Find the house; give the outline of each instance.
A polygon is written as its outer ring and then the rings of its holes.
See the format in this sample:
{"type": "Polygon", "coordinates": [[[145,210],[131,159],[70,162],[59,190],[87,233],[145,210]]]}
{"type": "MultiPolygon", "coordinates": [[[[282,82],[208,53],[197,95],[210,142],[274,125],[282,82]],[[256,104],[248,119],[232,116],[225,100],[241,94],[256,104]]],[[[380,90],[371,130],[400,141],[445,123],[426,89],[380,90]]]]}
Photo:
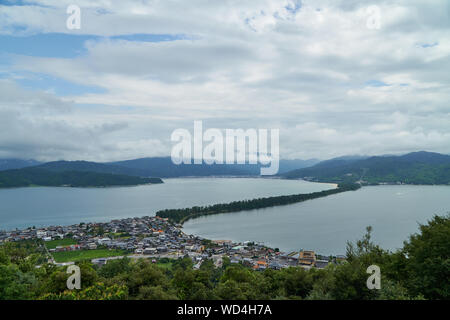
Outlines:
{"type": "Polygon", "coordinates": [[[125,250],[127,249],[127,243],[123,242],[116,242],[115,245],[115,247],[120,249],[125,250]]]}
{"type": "Polygon", "coordinates": [[[274,270],[280,270],[282,267],[282,265],[276,261],[274,261],[269,264],[269,268],[270,268],[274,270]]]}
{"type": "Polygon", "coordinates": [[[233,242],[230,240],[212,240],[212,244],[213,243],[220,246],[230,245],[233,242]]]}
{"type": "Polygon", "coordinates": [[[316,268],[321,269],[325,268],[327,266],[329,262],[326,260],[316,260],[315,265],[316,268]]]}
{"type": "Polygon", "coordinates": [[[145,248],[143,251],[144,254],[147,255],[153,255],[157,253],[157,249],[155,248],[145,248]]]}
{"type": "Polygon", "coordinates": [[[213,255],[212,257],[214,264],[215,267],[218,268],[222,267],[223,263],[223,259],[221,255],[213,255]]]}
{"type": "Polygon", "coordinates": [[[310,266],[314,266],[316,261],[316,256],[314,251],[300,251],[299,254],[298,263],[301,265],[310,266]]]}
{"type": "Polygon", "coordinates": [[[157,249],[158,252],[167,252],[168,250],[169,249],[165,246],[158,246],[157,249]]]}
{"type": "Polygon", "coordinates": [[[257,261],[255,265],[254,264],[253,269],[259,271],[263,271],[267,269],[268,264],[264,261],[257,261]]]}
{"type": "Polygon", "coordinates": [[[36,237],[39,238],[43,238],[47,236],[47,232],[45,231],[37,231],[36,233],[36,237]]]}
{"type": "Polygon", "coordinates": [[[81,248],[81,246],[77,244],[73,244],[75,245],[70,245],[70,249],[73,250],[80,250],[81,248]]]}
{"type": "Polygon", "coordinates": [[[97,240],[98,245],[109,245],[111,241],[111,239],[107,238],[102,238],[97,240]]]}
{"type": "Polygon", "coordinates": [[[243,258],[242,263],[243,261],[243,265],[248,267],[253,266],[253,262],[252,259],[248,258],[243,258]]]}

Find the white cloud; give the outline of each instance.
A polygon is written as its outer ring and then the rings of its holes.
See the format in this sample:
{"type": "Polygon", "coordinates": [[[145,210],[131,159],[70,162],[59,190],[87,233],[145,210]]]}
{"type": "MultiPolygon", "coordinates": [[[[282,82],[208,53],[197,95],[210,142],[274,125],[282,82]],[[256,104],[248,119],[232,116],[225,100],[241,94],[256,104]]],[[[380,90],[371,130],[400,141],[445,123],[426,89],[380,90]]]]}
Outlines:
{"type": "MultiPolygon", "coordinates": [[[[450,95],[450,48],[448,6],[445,1],[426,3],[422,1],[379,1],[375,4],[380,8],[380,29],[367,29],[367,8],[373,1],[303,1],[299,11],[294,0],[234,1],[116,1],[76,1],[82,10],[82,34],[113,35],[136,33],[185,34],[186,39],[155,43],[118,40],[95,41],[86,43],[87,54],[72,59],[24,57],[16,57],[12,70],[49,74],[77,84],[100,87],[107,91],[103,93],[90,93],[61,98],[48,94],[46,99],[56,99],[61,105],[70,103],[71,113],[60,115],[75,128],[97,128],[90,131],[95,137],[82,152],[73,141],[73,150],[56,138],[50,141],[54,156],[73,158],[78,155],[91,158],[114,159],[169,154],[171,130],[183,126],[191,129],[193,120],[204,119],[207,125],[220,128],[255,127],[281,128],[281,156],[287,158],[327,157],[345,154],[377,154],[412,151],[421,149],[450,153],[449,99],[450,95]],[[128,124],[110,134],[101,126],[105,123],[124,123],[128,124]],[[371,81],[383,82],[388,86],[372,86],[371,81]]],[[[8,33],[12,24],[26,26],[26,32],[73,32],[65,29],[65,7],[73,1],[46,0],[38,2],[49,7],[3,7],[0,29],[8,33]]],[[[41,156],[42,150],[34,148],[30,155],[41,156]]],[[[87,137],[74,128],[71,135],[87,137]]],[[[26,146],[31,149],[34,142],[31,136],[26,146]]],[[[50,120],[41,116],[36,123],[50,120]]],[[[11,106],[16,102],[9,96],[11,106]]],[[[51,101],[47,105],[60,105],[51,101]]]]}

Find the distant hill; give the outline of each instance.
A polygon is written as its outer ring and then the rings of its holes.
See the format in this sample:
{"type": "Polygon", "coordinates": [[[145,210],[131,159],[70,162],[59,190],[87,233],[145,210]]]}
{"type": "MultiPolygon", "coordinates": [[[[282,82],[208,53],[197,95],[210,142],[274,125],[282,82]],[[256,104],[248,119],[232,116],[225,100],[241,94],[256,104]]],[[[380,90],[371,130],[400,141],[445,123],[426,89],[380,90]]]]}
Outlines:
{"type": "Polygon", "coordinates": [[[282,160],[284,159],[280,160],[279,170],[279,174],[282,174],[293,170],[310,167],[320,162],[321,161],[317,159],[299,160],[300,159],[292,160],[282,160]]]}
{"type": "Polygon", "coordinates": [[[37,168],[43,169],[54,172],[74,171],[87,172],[128,175],[133,176],[146,177],[150,176],[145,171],[138,169],[130,168],[108,164],[99,163],[95,162],[83,161],[53,161],[55,162],[50,162],[39,165],[37,168]]]}
{"type": "Polygon", "coordinates": [[[119,186],[124,186],[145,184],[154,183],[162,183],[162,180],[158,178],[145,178],[118,174],[100,173],[85,171],[62,171],[48,170],[38,167],[29,167],[27,168],[8,170],[0,172],[0,188],[24,187],[33,186],[60,186],[83,187],[96,187],[119,186]]]}
{"type": "Polygon", "coordinates": [[[316,167],[323,167],[325,168],[338,167],[350,164],[355,162],[358,161],[366,159],[370,157],[358,156],[342,156],[344,157],[339,157],[323,161],[320,162],[316,164],[316,167]]]}
{"type": "Polygon", "coordinates": [[[291,171],[283,175],[288,178],[302,178],[307,180],[338,183],[345,182],[355,182],[359,181],[365,184],[396,183],[417,184],[450,184],[450,156],[436,153],[422,151],[410,153],[402,156],[378,156],[366,158],[358,160],[352,159],[333,159],[322,162],[312,167],[291,171]]]}
{"type": "Polygon", "coordinates": [[[19,169],[27,167],[35,166],[41,164],[41,162],[35,160],[29,159],[31,160],[13,159],[0,159],[0,171],[15,169],[19,169]]]}
{"type": "MultiPolygon", "coordinates": [[[[206,164],[186,164],[174,165],[170,157],[154,157],[152,158],[145,158],[107,163],[109,165],[124,167],[135,170],[145,176],[172,177],[195,176],[253,176],[260,175],[260,171],[261,165],[242,164],[214,164],[210,165],[206,164]]],[[[279,173],[284,173],[292,170],[310,166],[319,162],[319,160],[313,159],[308,160],[280,160],[279,173]]]]}
{"type": "Polygon", "coordinates": [[[154,157],[152,158],[145,158],[107,163],[110,165],[117,166],[138,171],[147,176],[158,176],[164,178],[172,177],[195,176],[220,176],[224,175],[235,176],[259,175],[259,165],[239,165],[215,164],[209,165],[204,163],[202,164],[185,164],[175,165],[172,161],[170,157],[154,157]]]}

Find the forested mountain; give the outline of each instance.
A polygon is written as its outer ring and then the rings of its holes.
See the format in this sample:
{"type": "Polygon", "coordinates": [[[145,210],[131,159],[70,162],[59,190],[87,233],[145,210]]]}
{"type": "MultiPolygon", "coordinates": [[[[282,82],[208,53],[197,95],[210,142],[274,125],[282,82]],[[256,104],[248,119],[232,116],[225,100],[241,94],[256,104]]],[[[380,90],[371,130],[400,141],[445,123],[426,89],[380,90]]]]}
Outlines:
{"type": "Polygon", "coordinates": [[[91,172],[113,174],[118,174],[134,176],[140,176],[144,177],[149,176],[144,170],[130,168],[108,164],[99,163],[95,162],[83,161],[53,161],[55,162],[50,162],[37,166],[37,168],[43,169],[54,172],[73,171],[91,172]]]}
{"type": "Polygon", "coordinates": [[[22,187],[35,186],[61,186],[84,187],[126,186],[153,183],[162,183],[162,180],[158,178],[145,178],[116,174],[91,172],[85,171],[51,171],[36,167],[8,170],[0,172],[0,188],[22,187]]]}
{"type": "MultiPolygon", "coordinates": [[[[245,176],[260,175],[260,171],[261,165],[243,164],[215,164],[209,165],[204,163],[193,165],[186,164],[174,165],[170,157],[155,157],[153,158],[145,158],[107,163],[110,165],[119,166],[131,169],[137,170],[147,176],[172,177],[195,176],[224,176],[228,175],[235,176],[245,176]]],[[[319,162],[317,159],[310,159],[308,160],[280,160],[279,169],[279,173],[284,173],[296,169],[308,167],[319,162]]]]}
{"type": "Polygon", "coordinates": [[[7,170],[15,169],[19,169],[27,167],[34,166],[41,164],[39,161],[34,160],[30,159],[31,160],[13,159],[0,159],[0,171],[7,170]]]}
{"type": "MultiPolygon", "coordinates": [[[[308,160],[280,160],[279,176],[289,178],[303,178],[307,180],[342,183],[361,181],[365,184],[392,183],[425,184],[450,184],[450,155],[420,151],[400,156],[376,156],[372,157],[358,156],[348,156],[336,158],[320,162],[314,159],[308,160]]],[[[138,177],[175,177],[198,176],[259,176],[261,165],[237,164],[230,165],[226,164],[217,164],[209,165],[204,163],[199,165],[187,164],[175,165],[169,157],[154,157],[106,163],[101,163],[85,161],[57,161],[41,164],[34,160],[20,160],[14,159],[0,160],[0,172],[13,169],[31,168],[32,165],[38,165],[33,167],[54,173],[70,172],[88,172],[105,174],[122,175],[138,177]]]]}
{"type": "Polygon", "coordinates": [[[310,167],[320,162],[321,161],[317,159],[299,160],[301,159],[287,160],[282,160],[284,159],[280,160],[279,169],[279,174],[282,174],[293,170],[310,167]]]}
{"type": "Polygon", "coordinates": [[[145,158],[130,160],[108,163],[108,165],[117,166],[138,171],[143,173],[147,176],[172,177],[193,176],[209,176],[232,175],[236,176],[255,175],[259,175],[259,165],[236,165],[218,164],[208,165],[204,163],[202,164],[185,164],[175,165],[172,161],[170,157],[156,157],[152,158],[145,158]]]}
{"type": "Polygon", "coordinates": [[[402,156],[377,156],[359,160],[344,160],[334,159],[322,162],[312,167],[291,171],[282,176],[289,178],[303,178],[308,180],[334,182],[338,183],[343,182],[353,182],[360,181],[364,184],[395,183],[418,184],[450,184],[450,156],[437,153],[433,153],[422,151],[407,154],[402,156]]]}

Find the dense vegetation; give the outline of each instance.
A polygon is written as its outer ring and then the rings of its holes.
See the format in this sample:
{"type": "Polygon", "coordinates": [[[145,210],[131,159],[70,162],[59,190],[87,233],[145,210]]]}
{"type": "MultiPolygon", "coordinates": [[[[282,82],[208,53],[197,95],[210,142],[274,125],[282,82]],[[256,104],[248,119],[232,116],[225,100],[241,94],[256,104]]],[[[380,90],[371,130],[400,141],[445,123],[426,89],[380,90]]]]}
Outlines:
{"type": "MultiPolygon", "coordinates": [[[[170,157],[156,157],[154,158],[144,158],[110,163],[110,165],[118,166],[130,169],[138,170],[148,176],[169,177],[200,176],[225,176],[229,175],[234,176],[249,176],[260,175],[261,164],[215,164],[209,165],[205,163],[193,165],[185,164],[175,165],[170,157]]],[[[296,169],[307,167],[315,164],[319,161],[315,159],[305,160],[285,160],[281,159],[279,163],[279,173],[284,173],[296,169]]]]}
{"type": "Polygon", "coordinates": [[[450,184],[450,156],[435,153],[423,152],[416,152],[401,156],[370,157],[366,159],[356,160],[331,160],[320,163],[312,167],[296,170],[283,175],[288,178],[304,178],[315,181],[333,182],[337,183],[362,181],[366,184],[393,183],[418,184],[423,184],[427,185],[436,184],[450,184]]]}
{"type": "Polygon", "coordinates": [[[0,171],[7,170],[15,169],[19,169],[32,166],[36,166],[40,164],[42,164],[41,163],[35,160],[29,160],[15,159],[9,158],[11,159],[0,159],[0,171]]]}
{"type": "Polygon", "coordinates": [[[47,162],[36,167],[39,168],[55,172],[72,171],[91,172],[111,174],[127,175],[132,176],[139,176],[146,177],[145,173],[139,170],[127,168],[119,166],[87,161],[55,161],[53,162],[47,162]]]}
{"type": "Polygon", "coordinates": [[[162,180],[158,178],[145,178],[115,174],[90,172],[86,171],[52,171],[36,167],[31,167],[27,168],[11,170],[0,171],[0,188],[22,187],[33,186],[60,186],[83,187],[126,186],[153,183],[162,183],[162,180]]]}
{"type": "Polygon", "coordinates": [[[350,183],[346,184],[339,184],[338,188],[306,194],[300,194],[290,195],[259,198],[250,200],[234,201],[230,203],[217,204],[206,206],[195,206],[190,208],[178,209],[167,209],[158,211],[156,215],[163,218],[167,218],[171,221],[177,223],[183,223],[188,220],[202,216],[224,213],[235,212],[246,210],[251,210],[296,203],[327,196],[347,191],[356,190],[361,187],[357,184],[350,183]]]}
{"type": "Polygon", "coordinates": [[[347,247],[347,262],[340,264],[332,264],[322,270],[312,269],[307,271],[299,267],[293,267],[277,271],[268,269],[263,272],[255,271],[240,264],[231,264],[227,258],[221,268],[215,268],[211,260],[206,260],[198,270],[193,270],[191,258],[176,260],[161,259],[157,264],[145,259],[134,261],[127,258],[111,261],[99,268],[88,261],[78,261],[82,273],[81,290],[68,291],[66,287],[67,274],[66,268],[44,263],[45,260],[41,245],[31,242],[8,243],[0,247],[0,299],[193,299],[197,300],[208,299],[387,299],[450,299],[450,215],[442,217],[436,216],[425,225],[420,226],[420,233],[411,236],[402,249],[393,253],[384,250],[371,241],[370,228],[365,236],[354,244],[349,243],[347,247]],[[369,290],[365,284],[369,275],[365,272],[368,266],[375,264],[381,268],[381,290],[369,290]],[[35,264],[42,264],[40,268],[36,268],[35,264]]]}

